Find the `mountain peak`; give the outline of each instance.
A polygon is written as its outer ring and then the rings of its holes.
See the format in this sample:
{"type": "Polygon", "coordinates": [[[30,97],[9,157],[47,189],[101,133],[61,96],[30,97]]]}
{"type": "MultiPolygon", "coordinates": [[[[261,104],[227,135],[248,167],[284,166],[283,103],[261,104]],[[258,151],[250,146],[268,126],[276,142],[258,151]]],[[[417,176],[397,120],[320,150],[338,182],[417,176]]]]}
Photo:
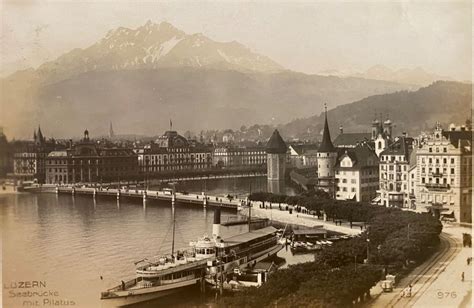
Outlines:
{"type": "Polygon", "coordinates": [[[280,71],[284,68],[267,57],[253,52],[245,46],[235,41],[229,43],[213,41],[201,33],[187,34],[166,21],[157,24],[149,19],[146,23],[134,29],[119,27],[108,32],[101,40],[86,49],[76,49],[40,66],[37,71],[43,75],[46,82],[56,82],[73,76],[91,71],[112,71],[136,69],[157,69],[163,67],[188,67],[211,68],[223,70],[229,70],[263,72],[271,72],[280,71]]]}

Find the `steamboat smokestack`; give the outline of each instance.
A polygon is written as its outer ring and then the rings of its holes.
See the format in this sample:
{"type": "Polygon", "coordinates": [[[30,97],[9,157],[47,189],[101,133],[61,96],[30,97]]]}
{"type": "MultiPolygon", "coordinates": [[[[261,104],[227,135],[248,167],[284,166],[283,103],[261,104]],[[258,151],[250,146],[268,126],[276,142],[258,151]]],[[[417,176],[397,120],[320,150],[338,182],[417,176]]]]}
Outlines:
{"type": "Polygon", "coordinates": [[[221,215],[221,211],[220,207],[216,207],[214,210],[214,219],[213,223],[212,234],[213,238],[221,237],[220,236],[220,231],[221,215]]]}

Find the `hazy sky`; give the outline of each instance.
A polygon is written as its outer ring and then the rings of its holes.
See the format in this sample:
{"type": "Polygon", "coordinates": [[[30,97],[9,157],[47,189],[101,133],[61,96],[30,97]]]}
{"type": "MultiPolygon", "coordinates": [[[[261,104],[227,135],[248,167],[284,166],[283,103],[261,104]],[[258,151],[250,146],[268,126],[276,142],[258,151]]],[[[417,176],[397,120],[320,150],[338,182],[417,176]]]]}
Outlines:
{"type": "Polygon", "coordinates": [[[84,48],[96,42],[111,29],[121,26],[135,28],[150,20],[154,22],[167,21],[188,33],[201,32],[212,39],[220,41],[238,41],[278,62],[289,69],[310,73],[333,69],[345,71],[364,70],[376,64],[383,64],[392,68],[413,67],[420,66],[432,72],[463,80],[471,79],[472,10],[470,1],[345,1],[302,1],[298,2],[254,1],[187,2],[179,1],[160,2],[156,1],[86,1],[2,0],[1,59],[2,73],[10,72],[15,69],[38,65],[76,47],[84,48]]]}

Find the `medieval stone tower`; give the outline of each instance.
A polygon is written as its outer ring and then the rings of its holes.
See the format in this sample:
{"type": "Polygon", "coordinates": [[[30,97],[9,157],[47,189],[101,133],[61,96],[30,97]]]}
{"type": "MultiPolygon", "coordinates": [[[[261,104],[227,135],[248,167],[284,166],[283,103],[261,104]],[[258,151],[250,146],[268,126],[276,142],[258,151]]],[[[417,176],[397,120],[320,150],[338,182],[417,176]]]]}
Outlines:
{"type": "Polygon", "coordinates": [[[331,195],[329,196],[334,196],[335,190],[335,168],[337,157],[337,152],[331,140],[330,133],[328,125],[327,116],[327,110],[325,110],[325,120],[322,141],[318,149],[317,155],[318,171],[317,169],[318,181],[317,188],[325,191],[331,195]]]}
{"type": "Polygon", "coordinates": [[[286,159],[287,147],[285,143],[277,130],[275,130],[269,140],[266,146],[267,160],[267,177],[268,191],[274,193],[279,194],[284,192],[284,184],[286,165],[286,159]]]}

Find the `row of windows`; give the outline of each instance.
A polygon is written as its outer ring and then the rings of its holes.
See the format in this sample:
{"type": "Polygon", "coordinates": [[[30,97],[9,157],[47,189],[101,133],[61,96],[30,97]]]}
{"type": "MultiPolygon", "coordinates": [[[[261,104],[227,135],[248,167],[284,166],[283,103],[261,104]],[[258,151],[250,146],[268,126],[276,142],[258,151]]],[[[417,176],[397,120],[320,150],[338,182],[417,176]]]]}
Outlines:
{"type": "Polygon", "coordinates": [[[405,171],[407,170],[407,165],[404,165],[402,169],[402,166],[398,165],[397,164],[397,168],[393,168],[395,167],[393,165],[389,165],[387,168],[385,165],[382,165],[380,166],[381,170],[387,170],[392,171],[396,170],[397,172],[401,172],[402,170],[405,171]]]}
{"type": "MultiPolygon", "coordinates": [[[[438,168],[433,168],[429,167],[428,169],[428,173],[431,174],[431,173],[440,174],[446,175],[447,173],[447,168],[443,168],[442,170],[442,174],[440,171],[442,169],[438,168]]],[[[421,168],[421,173],[422,175],[426,174],[426,168],[424,167],[421,168]]],[[[450,168],[450,174],[455,174],[455,168],[450,168]]]]}
{"type": "MultiPolygon", "coordinates": [[[[96,169],[100,172],[105,171],[121,171],[138,170],[134,167],[128,166],[121,166],[119,167],[113,167],[107,168],[109,167],[102,168],[88,169],[84,169],[83,172],[87,172],[88,174],[89,170],[94,173],[96,169]]],[[[50,173],[54,172],[59,173],[67,173],[65,172],[73,173],[74,170],[76,173],[80,173],[80,169],[72,170],[74,169],[69,169],[69,170],[61,168],[49,168],[46,170],[50,173]]]]}
{"type": "MultiPolygon", "coordinates": [[[[422,177],[421,179],[421,183],[424,184],[426,183],[431,184],[435,183],[436,184],[441,184],[441,180],[440,178],[436,178],[434,179],[430,177],[429,176],[427,183],[425,177],[422,177]]],[[[447,178],[443,178],[442,180],[442,184],[446,184],[448,183],[448,179],[447,178]]],[[[450,184],[453,185],[454,185],[455,181],[452,177],[450,180],[450,184]]]]}
{"type": "MultiPolygon", "coordinates": [[[[347,192],[349,188],[347,187],[337,187],[337,189],[338,191],[347,192]]],[[[350,192],[356,192],[356,188],[355,187],[351,187],[353,188],[350,188],[350,192]]]]}
{"type": "MultiPolygon", "coordinates": [[[[438,153],[440,152],[440,148],[439,147],[435,147],[435,152],[438,153]]],[[[447,147],[443,147],[442,150],[443,153],[447,153],[447,147]]],[[[433,151],[433,147],[429,147],[429,152],[432,153],[433,151]]]]}
{"type": "Polygon", "coordinates": [[[405,158],[405,156],[400,156],[386,155],[382,155],[381,157],[381,161],[389,162],[402,161],[406,161],[405,158]]]}
{"type": "MultiPolygon", "coordinates": [[[[437,164],[440,164],[441,160],[438,158],[433,159],[431,157],[427,159],[428,163],[431,164],[434,162],[437,164]]],[[[426,160],[425,157],[423,157],[418,160],[420,161],[421,159],[421,164],[425,164],[426,160]]],[[[448,162],[448,158],[443,158],[442,160],[443,164],[447,164],[448,162]]],[[[455,158],[450,158],[450,163],[453,164],[455,163],[455,158]]]]}

